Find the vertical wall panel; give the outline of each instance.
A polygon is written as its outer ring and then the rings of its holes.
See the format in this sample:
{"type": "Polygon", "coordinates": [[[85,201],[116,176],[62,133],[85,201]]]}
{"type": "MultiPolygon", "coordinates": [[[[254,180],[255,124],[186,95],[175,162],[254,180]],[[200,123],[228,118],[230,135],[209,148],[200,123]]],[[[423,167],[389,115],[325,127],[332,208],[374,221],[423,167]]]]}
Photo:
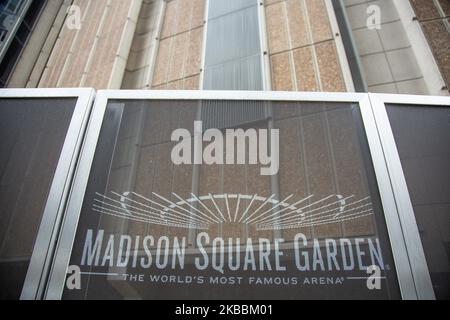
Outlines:
{"type": "Polygon", "coordinates": [[[291,74],[292,66],[290,65],[290,61],[289,52],[284,52],[286,53],[281,53],[271,56],[272,74],[272,86],[273,90],[278,91],[291,91],[295,90],[295,87],[292,78],[291,74]]]}
{"type": "Polygon", "coordinates": [[[266,19],[268,39],[270,53],[274,54],[278,52],[287,50],[289,49],[288,36],[286,21],[284,14],[284,2],[279,2],[267,7],[266,8],[266,19]]]}
{"type": "Polygon", "coordinates": [[[305,15],[304,14],[304,9],[301,2],[297,0],[288,0],[286,3],[286,7],[289,26],[292,47],[299,47],[304,46],[310,43],[306,27],[305,15]]]}
{"type": "Polygon", "coordinates": [[[450,10],[450,2],[447,0],[432,1],[426,0],[410,0],[419,22],[431,48],[447,87],[447,90],[450,91],[450,10]]]}
{"type": "Polygon", "coordinates": [[[260,41],[258,6],[257,0],[233,1],[210,0],[205,55],[205,72],[203,88],[209,90],[263,90],[262,75],[262,55],[260,41]]]}
{"type": "Polygon", "coordinates": [[[326,6],[324,0],[309,1],[305,0],[283,0],[279,1],[265,1],[266,24],[272,75],[272,90],[303,91],[346,91],[344,80],[331,28],[326,6]],[[323,60],[323,54],[325,50],[328,55],[328,61],[323,60]]]}
{"type": "Polygon", "coordinates": [[[313,43],[315,43],[332,39],[329,19],[324,1],[325,0],[316,0],[314,1],[305,1],[307,8],[309,18],[310,26],[312,33],[312,39],[313,43]]]}
{"type": "Polygon", "coordinates": [[[341,92],[345,92],[345,85],[344,81],[342,77],[342,73],[339,62],[336,50],[335,44],[332,42],[323,42],[315,46],[318,63],[319,67],[320,77],[323,91],[341,92]]]}
{"type": "MultiPolygon", "coordinates": [[[[116,88],[120,85],[116,78],[122,78],[131,43],[130,38],[134,32],[138,13],[143,0],[112,1],[108,0],[76,0],[73,5],[78,6],[81,14],[81,29],[70,29],[66,22],[63,26],[56,44],[51,54],[38,86],[43,87],[71,87],[90,86],[97,89],[116,88]]],[[[66,21],[73,18],[75,17],[66,17],[66,21]]]]}
{"type": "Polygon", "coordinates": [[[310,47],[304,47],[292,51],[295,66],[295,70],[297,82],[297,87],[299,91],[319,91],[318,86],[314,65],[313,57],[313,53],[310,47]]]}
{"type": "Polygon", "coordinates": [[[154,68],[152,83],[152,89],[199,89],[199,83],[194,84],[195,80],[200,80],[198,76],[201,71],[201,62],[203,43],[203,31],[205,4],[205,0],[173,0],[167,2],[164,14],[157,56],[154,68]]]}

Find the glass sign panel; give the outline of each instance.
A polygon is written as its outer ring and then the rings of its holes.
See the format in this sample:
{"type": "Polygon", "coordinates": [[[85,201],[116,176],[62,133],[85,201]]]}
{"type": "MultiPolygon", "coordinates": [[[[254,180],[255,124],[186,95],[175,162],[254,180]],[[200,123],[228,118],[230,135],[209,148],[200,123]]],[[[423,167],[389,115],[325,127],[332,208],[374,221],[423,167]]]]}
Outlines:
{"type": "Polygon", "coordinates": [[[386,107],[406,179],[429,270],[435,293],[437,299],[446,300],[450,298],[450,198],[450,107],[388,104],[386,107]]]}
{"type": "Polygon", "coordinates": [[[108,101],[84,200],[70,263],[81,270],[81,288],[65,288],[63,298],[70,299],[401,299],[400,292],[371,159],[358,105],[350,103],[277,102],[263,101],[204,101],[135,100],[131,101],[108,101]]]}
{"type": "Polygon", "coordinates": [[[1,98],[0,104],[0,242],[0,299],[19,299],[27,272],[44,210],[57,165],[77,100],[72,98],[57,98],[13,99],[1,98]]]}

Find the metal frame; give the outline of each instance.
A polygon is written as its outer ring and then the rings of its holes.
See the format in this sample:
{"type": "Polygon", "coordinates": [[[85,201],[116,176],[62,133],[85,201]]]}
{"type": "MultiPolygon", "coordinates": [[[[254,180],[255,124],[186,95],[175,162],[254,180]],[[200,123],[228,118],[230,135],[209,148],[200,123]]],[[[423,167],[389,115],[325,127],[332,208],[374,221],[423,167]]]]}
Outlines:
{"type": "MultiPolygon", "coordinates": [[[[417,264],[411,264],[408,252],[411,252],[411,244],[406,244],[402,226],[404,222],[402,218],[403,212],[398,205],[398,187],[392,184],[391,175],[393,170],[387,167],[391,164],[386,159],[385,151],[386,141],[382,143],[379,132],[380,126],[374,113],[371,100],[375,97],[367,94],[351,93],[284,92],[244,91],[162,91],[106,90],[99,91],[88,127],[85,140],[68,202],[51,272],[44,296],[45,299],[61,299],[65,283],[66,273],[69,263],[85,193],[106,108],[109,99],[138,100],[201,100],[217,99],[226,100],[249,100],[323,102],[347,102],[359,104],[368,141],[376,176],[386,222],[400,288],[403,299],[413,299],[424,298],[424,294],[417,294],[423,289],[418,289],[415,280],[417,264]]],[[[418,232],[413,228],[409,233],[418,232]]],[[[425,100],[430,100],[427,96],[425,100]]],[[[421,247],[416,250],[420,251],[421,247]]]]}
{"type": "Polygon", "coordinates": [[[263,80],[263,90],[268,91],[272,90],[272,79],[268,43],[267,28],[266,17],[266,13],[265,11],[266,5],[264,0],[260,0],[258,4],[258,17],[259,17],[258,21],[260,37],[261,55],[262,76],[263,80]]]}
{"type": "Polygon", "coordinates": [[[21,9],[21,11],[17,18],[17,20],[15,21],[13,26],[7,35],[7,37],[5,41],[4,40],[4,44],[0,50],[0,61],[2,61],[14,38],[32,2],[32,0],[27,0],[21,9]]]}
{"type": "Polygon", "coordinates": [[[58,162],[38,231],[31,259],[21,294],[21,299],[29,300],[34,299],[38,299],[42,297],[42,290],[48,274],[55,247],[55,243],[62,217],[64,213],[65,201],[70,190],[70,183],[73,177],[77,160],[84,135],[85,128],[89,117],[95,94],[94,89],[5,89],[0,91],[0,99],[43,98],[76,98],[77,100],[72,117],[58,162]]]}
{"type": "Polygon", "coordinates": [[[390,183],[393,190],[401,226],[412,271],[418,298],[421,299],[435,299],[435,296],[431,280],[418,229],[401,162],[386,109],[386,104],[400,104],[426,106],[445,106],[450,107],[450,97],[439,97],[404,95],[381,94],[368,94],[371,101],[373,114],[376,121],[385,159],[391,180],[390,183]]]}
{"type": "Polygon", "coordinates": [[[346,92],[356,92],[354,83],[349,62],[345,48],[345,46],[339,25],[338,20],[335,9],[334,10],[333,0],[325,0],[325,4],[330,22],[330,25],[335,42],[338,56],[342,71],[344,80],[346,87],[346,92]]]}

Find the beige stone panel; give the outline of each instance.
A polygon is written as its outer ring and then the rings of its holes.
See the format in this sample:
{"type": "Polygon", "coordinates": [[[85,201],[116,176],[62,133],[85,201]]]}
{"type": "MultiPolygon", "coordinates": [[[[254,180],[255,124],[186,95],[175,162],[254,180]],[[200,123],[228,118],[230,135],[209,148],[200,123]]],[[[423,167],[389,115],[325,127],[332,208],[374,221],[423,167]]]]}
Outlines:
{"type": "Polygon", "coordinates": [[[127,19],[127,14],[129,10],[130,3],[124,1],[114,2],[114,3],[107,15],[100,34],[100,40],[96,49],[95,54],[98,50],[99,57],[97,61],[95,61],[96,54],[94,56],[94,63],[102,61],[113,62],[116,58],[124,30],[127,19]]]}
{"type": "Polygon", "coordinates": [[[271,56],[272,81],[272,86],[275,91],[291,91],[295,90],[291,75],[291,67],[290,63],[289,52],[277,54],[271,56]]]}
{"type": "Polygon", "coordinates": [[[183,79],[179,79],[181,80],[172,81],[174,82],[169,82],[166,87],[167,90],[181,90],[183,89],[184,81],[183,79]]]}
{"type": "MultiPolygon", "coordinates": [[[[278,177],[279,181],[280,201],[291,195],[293,196],[287,200],[287,203],[293,204],[303,199],[308,196],[306,185],[305,172],[305,165],[303,159],[303,146],[300,139],[299,124],[299,120],[294,118],[276,122],[275,125],[280,131],[280,168],[278,177]]],[[[292,241],[297,233],[302,233],[311,238],[311,231],[308,226],[307,228],[299,228],[283,230],[282,233],[286,241],[292,241]]],[[[281,214],[290,212],[290,210],[285,210],[281,214]]],[[[282,210],[282,207],[277,210],[282,210]]]]}
{"type": "Polygon", "coordinates": [[[95,37],[99,29],[102,17],[104,13],[107,9],[107,0],[100,0],[98,1],[91,1],[91,4],[83,22],[82,21],[81,27],[77,41],[75,50],[84,50],[92,47],[95,40],[95,37]]]}
{"type": "Polygon", "coordinates": [[[325,0],[318,0],[310,1],[305,1],[308,11],[310,24],[313,38],[313,42],[315,43],[326,40],[332,39],[332,36],[329,19],[324,1],[325,0]]]}
{"type": "Polygon", "coordinates": [[[333,41],[329,41],[315,45],[320,74],[320,78],[322,86],[322,91],[331,92],[346,92],[345,81],[344,83],[342,72],[338,58],[335,45],[333,41]]]}
{"type": "Polygon", "coordinates": [[[267,6],[271,4],[283,1],[285,0],[265,0],[264,2],[266,6],[267,6]]]}
{"type": "Polygon", "coordinates": [[[177,0],[167,1],[166,7],[162,29],[160,38],[163,39],[168,37],[174,34],[177,23],[177,13],[179,1],[177,0]]]}
{"type": "MultiPolygon", "coordinates": [[[[351,110],[336,110],[329,113],[328,118],[331,134],[331,140],[336,168],[336,173],[338,181],[339,193],[346,197],[353,195],[356,197],[348,201],[357,201],[370,195],[368,188],[365,171],[364,164],[361,157],[361,153],[356,135],[353,117],[351,110]]],[[[353,220],[344,223],[345,237],[373,235],[375,229],[373,217],[364,217],[353,220]]],[[[352,214],[369,209],[371,207],[365,207],[350,213],[352,214]]],[[[355,208],[367,202],[360,205],[349,206],[349,209],[355,208]]]]}
{"type": "Polygon", "coordinates": [[[123,25],[119,25],[116,29],[106,29],[105,32],[101,34],[95,51],[92,57],[86,76],[86,84],[94,87],[98,89],[108,88],[111,77],[115,59],[118,59],[117,54],[124,27],[123,25]]]}
{"type": "Polygon", "coordinates": [[[266,19],[268,38],[269,46],[269,50],[271,54],[290,49],[289,48],[289,39],[287,30],[287,26],[284,11],[284,2],[280,2],[266,7],[266,19]]]}
{"type": "Polygon", "coordinates": [[[191,28],[191,21],[193,10],[193,1],[191,0],[176,0],[180,3],[178,5],[177,20],[177,24],[175,33],[178,34],[187,31],[191,28]]]}
{"type": "MultiPolygon", "coordinates": [[[[110,9],[107,14],[101,31],[101,35],[106,34],[113,32],[117,33],[117,30],[124,29],[126,23],[128,19],[128,15],[132,2],[124,1],[119,1],[115,2],[113,1],[110,9]]],[[[121,36],[123,31],[118,34],[121,36]]]]}
{"type": "Polygon", "coordinates": [[[165,84],[161,84],[163,85],[159,85],[152,88],[152,90],[165,90],[167,89],[167,85],[165,84]]]}
{"type": "MultiPolygon", "coordinates": [[[[440,71],[446,83],[448,91],[450,88],[450,34],[447,29],[445,25],[443,20],[439,21],[433,21],[422,23],[422,27],[425,34],[432,50],[437,63],[440,69],[440,71]]],[[[446,10],[450,7],[449,3],[446,10]]],[[[450,19],[446,22],[450,23],[450,19]]]]}
{"type": "Polygon", "coordinates": [[[289,26],[291,42],[292,48],[294,48],[307,45],[311,42],[308,38],[307,28],[305,20],[304,9],[301,1],[297,0],[287,0],[286,2],[287,14],[289,22],[289,26]]]}
{"type": "Polygon", "coordinates": [[[189,43],[187,55],[186,63],[184,69],[184,77],[188,77],[199,73],[201,68],[202,51],[203,41],[203,28],[198,28],[193,30],[189,34],[189,43]]]}
{"type": "MultiPolygon", "coordinates": [[[[305,143],[306,175],[309,187],[309,193],[314,196],[311,203],[332,195],[336,194],[334,176],[328,143],[323,113],[317,113],[304,117],[302,120],[304,144],[305,143]]],[[[326,224],[313,227],[315,237],[320,238],[330,238],[342,236],[340,224],[326,224]]],[[[329,201],[321,203],[320,206],[316,205],[308,208],[311,210],[327,204],[337,200],[331,199],[329,201]]],[[[307,215],[316,214],[318,210],[310,214],[304,211],[307,215]]]]}
{"type": "Polygon", "coordinates": [[[153,81],[152,86],[157,86],[166,82],[167,82],[167,78],[169,69],[169,58],[170,50],[172,42],[172,38],[166,38],[168,39],[161,40],[159,44],[158,55],[155,65],[155,72],[153,76],[153,81]]]}
{"type": "Polygon", "coordinates": [[[310,47],[305,47],[293,51],[293,56],[295,68],[295,72],[297,80],[298,90],[301,91],[318,91],[317,77],[316,74],[313,61],[313,53],[310,47]]]}
{"type": "Polygon", "coordinates": [[[91,68],[91,70],[87,75],[86,80],[84,84],[84,86],[89,87],[95,87],[97,90],[106,89],[108,88],[109,81],[111,77],[111,71],[113,67],[114,63],[110,63],[106,65],[101,66],[103,67],[91,68]]]}
{"type": "Polygon", "coordinates": [[[204,24],[205,16],[205,10],[206,0],[191,0],[193,3],[193,11],[191,23],[191,29],[201,26],[204,24]]]}
{"type": "Polygon", "coordinates": [[[199,85],[200,77],[198,76],[194,76],[192,77],[186,78],[184,81],[184,90],[199,90],[200,88],[199,89],[200,83],[199,85]]]}
{"type": "Polygon", "coordinates": [[[104,42],[105,46],[102,47],[101,51],[96,52],[92,59],[92,62],[87,73],[84,85],[87,86],[94,87],[99,90],[100,89],[108,89],[109,81],[111,77],[111,72],[113,68],[114,62],[107,62],[107,57],[108,51],[113,45],[106,39],[101,39],[100,42],[104,42]],[[103,63],[100,62],[103,61],[103,63]]]}
{"type": "Polygon", "coordinates": [[[76,30],[69,30],[65,24],[61,33],[60,37],[57,41],[46,66],[41,79],[39,83],[38,87],[42,88],[51,87],[56,87],[60,75],[63,68],[71,47],[74,39],[76,35],[76,30]]]}
{"type": "Polygon", "coordinates": [[[152,86],[157,86],[167,82],[167,76],[169,65],[169,58],[170,50],[172,39],[168,38],[160,41],[159,46],[157,59],[155,65],[155,70],[154,72],[152,86]]]}
{"type": "MultiPolygon", "coordinates": [[[[73,29],[74,30],[69,29],[65,23],[64,23],[55,45],[51,53],[41,79],[39,82],[38,87],[56,87],[57,83],[65,64],[72,45],[75,38],[79,30],[73,29]]],[[[82,14],[86,12],[87,9],[90,2],[88,1],[78,0],[80,1],[74,1],[74,5],[79,6],[82,14]]]]}
{"type": "Polygon", "coordinates": [[[84,70],[85,67],[91,52],[91,48],[85,48],[87,49],[78,51],[71,56],[71,60],[64,73],[63,79],[60,84],[61,87],[79,87],[84,70]]]}
{"type": "Polygon", "coordinates": [[[171,55],[169,64],[168,81],[169,82],[183,78],[183,69],[185,64],[186,58],[186,47],[188,39],[188,33],[183,33],[173,37],[173,46],[171,51],[171,55]]]}
{"type": "MultiPolygon", "coordinates": [[[[410,0],[410,2],[417,15],[417,17],[420,21],[423,20],[433,19],[440,18],[440,14],[436,7],[434,3],[434,1],[422,0],[410,0]]],[[[447,0],[444,1],[448,2],[447,0]]]]}
{"type": "Polygon", "coordinates": [[[72,53],[66,61],[65,69],[59,86],[64,87],[75,87],[79,86],[91,52],[93,49],[94,42],[100,26],[101,18],[106,8],[107,1],[103,0],[95,1],[91,4],[84,20],[81,25],[81,28],[76,39],[76,43],[72,53]]]}

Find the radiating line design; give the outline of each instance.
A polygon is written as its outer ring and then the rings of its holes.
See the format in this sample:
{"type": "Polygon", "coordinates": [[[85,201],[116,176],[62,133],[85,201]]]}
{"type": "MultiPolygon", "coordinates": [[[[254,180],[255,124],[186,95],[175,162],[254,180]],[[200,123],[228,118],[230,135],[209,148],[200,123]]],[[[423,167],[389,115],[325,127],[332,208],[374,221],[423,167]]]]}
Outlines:
{"type": "Polygon", "coordinates": [[[229,194],[222,194],[199,196],[191,193],[189,198],[185,199],[176,193],[167,196],[163,196],[154,192],[149,196],[145,196],[132,192],[118,193],[113,191],[106,195],[97,193],[92,208],[93,212],[143,223],[188,229],[207,230],[213,225],[228,224],[242,224],[254,226],[258,230],[277,230],[301,228],[344,222],[373,215],[373,208],[370,197],[355,199],[354,195],[346,196],[334,194],[321,198],[311,195],[295,201],[290,200],[295,196],[290,195],[280,201],[275,199],[275,195],[265,197],[257,195],[229,194]]]}

